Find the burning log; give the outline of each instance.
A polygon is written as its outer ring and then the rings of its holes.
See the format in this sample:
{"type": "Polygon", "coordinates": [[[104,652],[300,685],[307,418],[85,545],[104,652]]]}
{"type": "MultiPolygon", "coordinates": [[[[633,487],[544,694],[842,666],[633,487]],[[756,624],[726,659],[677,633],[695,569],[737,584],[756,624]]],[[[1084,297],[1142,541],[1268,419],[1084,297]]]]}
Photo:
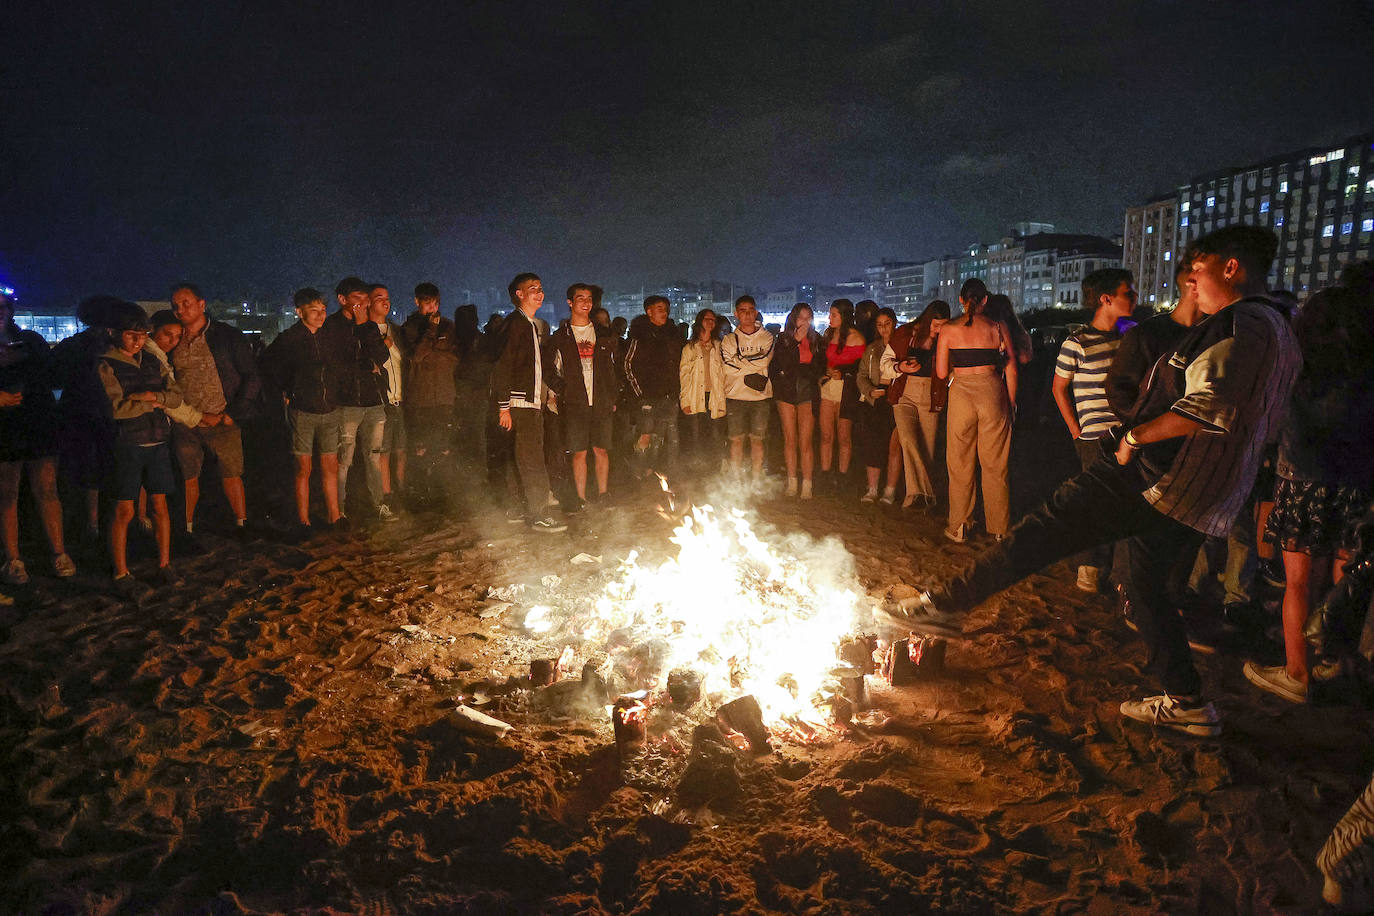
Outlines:
{"type": "Polygon", "coordinates": [[[642,747],[646,736],[647,708],[643,702],[644,692],[619,696],[612,707],[611,715],[616,744],[622,755],[627,751],[636,752],[642,747]]]}
{"type": "Polygon", "coordinates": [[[667,680],[667,690],[673,706],[685,710],[694,705],[701,698],[702,677],[698,672],[685,668],[676,668],[669,672],[667,680]]]}
{"type": "Polygon", "coordinates": [[[877,645],[877,637],[869,635],[865,635],[846,640],[839,645],[838,657],[847,665],[857,669],[863,675],[875,674],[877,665],[874,655],[877,645]]]}
{"type": "Polygon", "coordinates": [[[862,669],[845,666],[841,666],[832,670],[832,675],[837,678],[840,688],[840,694],[849,701],[855,711],[863,709],[867,704],[865,674],[862,669]]]}
{"type": "Polygon", "coordinates": [[[745,738],[751,751],[760,754],[771,753],[772,749],[769,740],[769,732],[763,721],[762,711],[756,699],[751,695],[746,695],[724,705],[717,710],[716,717],[718,723],[727,735],[731,732],[737,732],[745,738]]]}
{"type": "Polygon", "coordinates": [[[894,641],[887,652],[883,667],[883,676],[892,686],[900,686],[937,675],[943,671],[947,642],[940,637],[911,634],[908,638],[894,641]]]}
{"type": "Polygon", "coordinates": [[[559,670],[558,659],[543,658],[530,660],[530,682],[533,687],[546,687],[558,680],[559,670]]]}

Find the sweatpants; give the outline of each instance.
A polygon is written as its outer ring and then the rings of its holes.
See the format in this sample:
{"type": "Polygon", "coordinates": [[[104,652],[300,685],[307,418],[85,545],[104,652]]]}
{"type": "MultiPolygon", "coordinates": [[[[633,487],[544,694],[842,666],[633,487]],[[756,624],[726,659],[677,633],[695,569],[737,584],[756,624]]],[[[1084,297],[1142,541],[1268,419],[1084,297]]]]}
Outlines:
{"type": "Polygon", "coordinates": [[[903,457],[905,488],[908,499],[917,495],[936,498],[936,490],[932,475],[936,460],[935,449],[941,413],[929,410],[932,379],[923,377],[912,376],[907,379],[902,396],[893,408],[894,418],[903,457]]]}
{"type": "Polygon", "coordinates": [[[999,373],[955,374],[949,393],[946,455],[949,480],[949,505],[948,528],[952,531],[967,525],[972,519],[975,503],[975,461],[980,470],[987,533],[1004,536],[1010,528],[1010,508],[1007,469],[1011,436],[1011,417],[1006,384],[999,373]]]}

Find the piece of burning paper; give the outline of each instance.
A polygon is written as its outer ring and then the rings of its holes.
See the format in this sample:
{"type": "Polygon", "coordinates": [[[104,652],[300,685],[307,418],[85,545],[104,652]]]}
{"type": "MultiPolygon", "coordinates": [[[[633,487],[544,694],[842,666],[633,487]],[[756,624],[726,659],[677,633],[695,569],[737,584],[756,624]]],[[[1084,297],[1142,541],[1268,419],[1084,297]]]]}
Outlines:
{"type": "Polygon", "coordinates": [[[554,622],[550,617],[552,610],[549,606],[539,605],[530,609],[526,616],[523,624],[526,630],[536,633],[543,633],[552,629],[554,622]]]}
{"type": "Polygon", "coordinates": [[[599,564],[603,559],[599,556],[595,556],[585,553],[580,553],[573,557],[570,562],[575,565],[594,564],[599,564]]]}
{"type": "Polygon", "coordinates": [[[510,732],[513,727],[509,724],[473,709],[465,705],[461,705],[456,708],[453,718],[454,725],[460,730],[472,734],[500,739],[510,732]]]}

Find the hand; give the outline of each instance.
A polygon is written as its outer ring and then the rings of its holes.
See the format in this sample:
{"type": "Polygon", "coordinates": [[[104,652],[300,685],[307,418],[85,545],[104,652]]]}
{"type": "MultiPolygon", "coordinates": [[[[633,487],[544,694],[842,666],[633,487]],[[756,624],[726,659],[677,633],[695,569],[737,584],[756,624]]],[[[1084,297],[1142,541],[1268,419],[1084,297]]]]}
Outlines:
{"type": "Polygon", "coordinates": [[[157,392],[149,391],[141,391],[130,396],[131,400],[155,403],[159,402],[157,392]]]}
{"type": "Polygon", "coordinates": [[[1138,450],[1130,445],[1123,436],[1118,444],[1115,456],[1118,465],[1123,466],[1127,465],[1135,456],[1138,450]]]}
{"type": "Polygon", "coordinates": [[[693,410],[689,407],[684,407],[682,412],[686,415],[693,415],[693,410]]]}
{"type": "Polygon", "coordinates": [[[198,426],[202,428],[209,428],[219,425],[222,420],[222,414],[207,413],[203,413],[198,426]]]}
{"type": "Polygon", "coordinates": [[[437,327],[439,323],[441,318],[440,314],[436,310],[436,312],[428,316],[428,321],[430,325],[437,327]]]}
{"type": "Polygon", "coordinates": [[[509,408],[504,408],[499,410],[498,419],[498,425],[504,430],[508,431],[512,429],[512,422],[511,413],[509,408]]]}
{"type": "Polygon", "coordinates": [[[913,374],[919,371],[920,365],[916,359],[912,358],[905,358],[899,364],[899,371],[905,374],[913,374]]]}
{"type": "Polygon", "coordinates": [[[220,424],[227,426],[234,426],[235,424],[231,416],[225,412],[220,415],[220,424]]]}
{"type": "Polygon", "coordinates": [[[23,400],[23,392],[18,392],[0,391],[0,407],[11,407],[21,405],[23,400]]]}

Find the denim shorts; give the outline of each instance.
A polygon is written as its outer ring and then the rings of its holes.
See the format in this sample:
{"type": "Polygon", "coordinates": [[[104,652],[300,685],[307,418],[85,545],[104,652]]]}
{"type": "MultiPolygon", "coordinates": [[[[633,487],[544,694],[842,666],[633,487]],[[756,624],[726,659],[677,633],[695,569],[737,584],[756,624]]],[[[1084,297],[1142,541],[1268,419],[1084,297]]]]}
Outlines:
{"type": "Polygon", "coordinates": [[[340,411],[336,409],[325,413],[312,413],[288,408],[288,421],[291,429],[292,455],[309,456],[317,449],[323,455],[333,455],[338,451],[340,411]]]}
{"type": "Polygon", "coordinates": [[[747,435],[756,440],[762,441],[766,436],[772,410],[772,399],[751,400],[727,399],[726,419],[727,423],[727,433],[730,438],[739,438],[747,435]]]}

